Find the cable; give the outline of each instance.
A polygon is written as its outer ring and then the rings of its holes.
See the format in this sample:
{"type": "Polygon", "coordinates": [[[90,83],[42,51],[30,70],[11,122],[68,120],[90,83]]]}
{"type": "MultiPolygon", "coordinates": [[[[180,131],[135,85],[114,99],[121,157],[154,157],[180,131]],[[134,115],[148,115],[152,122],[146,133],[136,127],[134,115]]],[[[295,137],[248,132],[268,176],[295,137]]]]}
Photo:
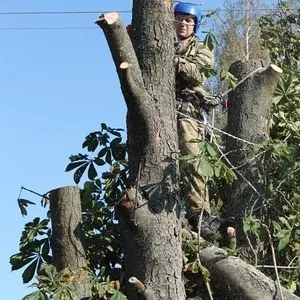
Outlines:
{"type": "MultiPolygon", "coordinates": [[[[31,11],[25,12],[19,11],[21,12],[0,12],[0,15],[46,15],[65,14],[101,14],[109,12],[107,11],[31,11]]],[[[123,10],[125,11],[116,11],[114,12],[123,13],[131,13],[131,11],[123,10]]]]}
{"type": "MultiPolygon", "coordinates": [[[[94,10],[92,11],[27,11],[11,12],[13,11],[4,12],[0,12],[0,15],[54,15],[77,14],[103,14],[108,12],[106,11],[98,11],[94,10]]],[[[79,27],[67,26],[61,27],[0,27],[0,31],[11,31],[44,30],[85,30],[96,29],[96,27],[86,26],[79,27]]],[[[205,10],[202,9],[202,12],[210,12],[215,11],[219,12],[234,11],[239,12],[248,11],[245,9],[221,9],[215,8],[217,9],[205,10]]],[[[250,11],[278,11],[278,8],[254,8],[250,11]]],[[[132,13],[132,10],[116,10],[114,11],[123,14],[132,13]]],[[[292,7],[294,8],[285,8],[285,10],[292,11],[300,9],[300,8],[292,7]]],[[[259,25],[252,25],[253,27],[257,27],[259,25]]],[[[181,1],[175,1],[178,2],[183,2],[181,1]]]]}
{"type": "MultiPolygon", "coordinates": [[[[109,12],[107,11],[100,11],[94,10],[96,11],[27,11],[11,12],[13,11],[7,12],[0,12],[0,15],[42,15],[73,14],[101,14],[109,12]]],[[[238,12],[247,11],[247,9],[221,9],[215,8],[217,9],[201,9],[202,12],[209,12],[216,11],[221,12],[234,11],[238,12]]],[[[278,11],[278,8],[251,8],[250,11],[278,11]]],[[[132,11],[130,10],[111,10],[121,14],[132,13],[132,11]]],[[[286,8],[284,9],[290,11],[299,10],[300,8],[295,7],[291,7],[293,8],[286,8]]]]}
{"type": "Polygon", "coordinates": [[[82,30],[99,29],[96,27],[87,26],[85,27],[0,27],[0,31],[14,31],[31,30],[82,30]]]}

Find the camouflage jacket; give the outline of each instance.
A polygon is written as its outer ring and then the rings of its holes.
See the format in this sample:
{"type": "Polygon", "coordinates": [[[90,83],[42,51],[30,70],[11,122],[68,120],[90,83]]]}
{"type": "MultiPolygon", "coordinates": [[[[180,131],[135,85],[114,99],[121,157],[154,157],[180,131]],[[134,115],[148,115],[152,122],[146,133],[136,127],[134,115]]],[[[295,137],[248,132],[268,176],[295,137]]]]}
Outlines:
{"type": "Polygon", "coordinates": [[[188,88],[193,90],[198,89],[204,90],[205,76],[203,72],[205,68],[211,68],[213,65],[213,56],[211,51],[195,36],[194,36],[186,47],[182,48],[180,44],[175,45],[175,55],[179,58],[179,63],[178,67],[176,71],[176,90],[179,91],[188,88]]]}
{"type": "Polygon", "coordinates": [[[195,35],[191,40],[188,45],[183,48],[180,44],[175,45],[175,55],[178,57],[179,61],[178,67],[176,71],[176,95],[177,101],[176,105],[178,110],[193,117],[193,118],[202,119],[203,106],[197,97],[187,97],[182,94],[182,91],[187,88],[204,96],[208,96],[208,94],[204,88],[205,81],[204,68],[211,68],[213,64],[213,58],[212,53],[195,35]]]}

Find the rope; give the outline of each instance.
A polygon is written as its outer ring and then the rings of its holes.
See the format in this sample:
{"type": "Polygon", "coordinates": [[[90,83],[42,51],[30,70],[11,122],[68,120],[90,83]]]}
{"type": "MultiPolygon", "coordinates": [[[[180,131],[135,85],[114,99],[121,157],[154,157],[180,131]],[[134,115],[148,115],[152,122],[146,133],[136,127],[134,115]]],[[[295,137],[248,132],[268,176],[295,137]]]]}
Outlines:
{"type": "Polygon", "coordinates": [[[236,84],[236,86],[229,89],[223,93],[222,92],[222,97],[224,97],[230,92],[233,90],[247,79],[253,75],[259,72],[261,72],[267,69],[263,67],[259,67],[261,68],[258,68],[254,70],[248,74],[236,84]]]}
{"type": "Polygon", "coordinates": [[[223,134],[233,138],[235,139],[243,142],[250,145],[255,145],[255,144],[251,142],[238,137],[230,134],[211,125],[206,121],[206,123],[203,121],[198,120],[188,115],[181,112],[177,111],[178,114],[185,117],[190,119],[196,122],[201,125],[203,125],[209,127],[208,129],[217,131],[223,134]]]}

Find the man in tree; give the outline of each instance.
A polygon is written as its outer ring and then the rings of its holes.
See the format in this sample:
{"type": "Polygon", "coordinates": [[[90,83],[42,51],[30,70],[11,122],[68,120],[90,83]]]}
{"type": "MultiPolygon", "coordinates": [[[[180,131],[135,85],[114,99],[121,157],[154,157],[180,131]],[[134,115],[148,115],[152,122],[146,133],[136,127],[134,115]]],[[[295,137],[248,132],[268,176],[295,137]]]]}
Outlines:
{"type": "MultiPolygon", "coordinates": [[[[176,71],[176,92],[178,116],[178,123],[179,145],[181,155],[199,155],[198,143],[194,140],[203,140],[205,137],[204,126],[196,120],[205,121],[205,114],[210,107],[219,104],[215,98],[208,95],[204,88],[205,80],[204,69],[212,69],[213,61],[213,56],[211,52],[199,39],[196,35],[197,30],[199,29],[201,12],[198,6],[186,3],[180,3],[175,6],[175,29],[177,41],[175,45],[175,52],[174,63],[176,71]]],[[[194,231],[198,231],[199,218],[203,210],[203,218],[201,224],[201,236],[206,239],[210,240],[214,235],[214,231],[211,227],[210,216],[211,211],[206,183],[203,175],[199,170],[199,163],[180,160],[180,168],[183,196],[186,202],[187,212],[187,218],[194,231]]]]}

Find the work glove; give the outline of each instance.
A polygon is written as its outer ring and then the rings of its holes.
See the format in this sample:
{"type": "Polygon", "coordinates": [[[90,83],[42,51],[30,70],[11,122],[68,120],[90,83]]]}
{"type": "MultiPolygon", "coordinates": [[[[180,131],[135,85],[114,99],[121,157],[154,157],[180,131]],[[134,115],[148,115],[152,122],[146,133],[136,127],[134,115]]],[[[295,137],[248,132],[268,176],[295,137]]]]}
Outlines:
{"type": "Polygon", "coordinates": [[[222,95],[202,95],[202,93],[197,93],[196,91],[196,94],[202,103],[209,108],[212,108],[217,106],[222,103],[223,103],[224,99],[223,99],[222,95]],[[201,95],[198,95],[199,94],[201,95]]]}

